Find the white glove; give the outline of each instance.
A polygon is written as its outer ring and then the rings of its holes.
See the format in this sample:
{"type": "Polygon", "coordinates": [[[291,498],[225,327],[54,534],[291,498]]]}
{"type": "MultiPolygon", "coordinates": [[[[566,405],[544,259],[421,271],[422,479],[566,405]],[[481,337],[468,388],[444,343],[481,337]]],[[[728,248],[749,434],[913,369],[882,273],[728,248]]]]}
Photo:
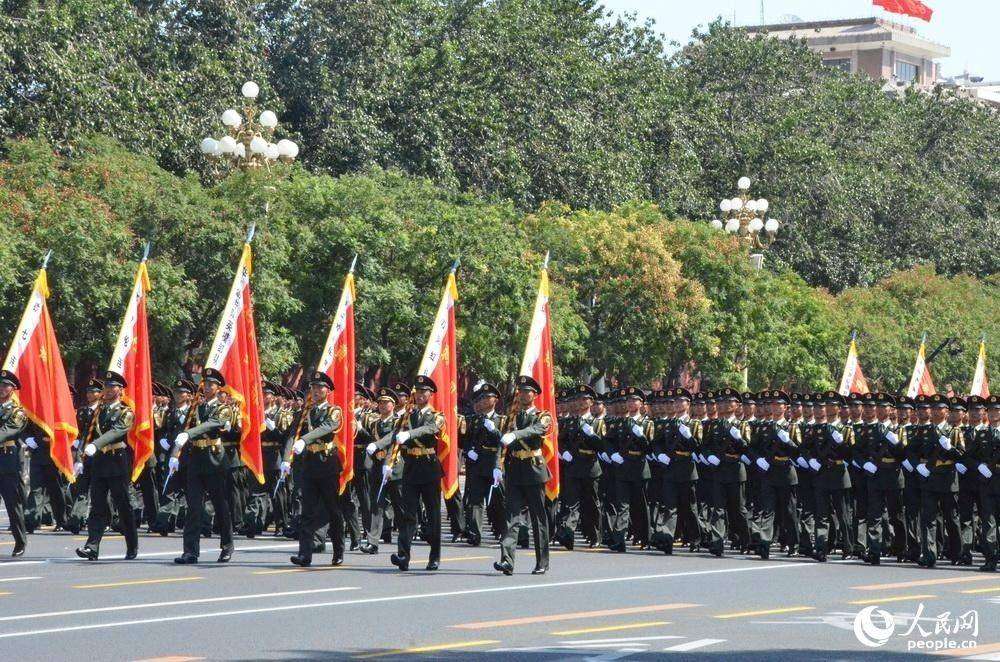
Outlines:
{"type": "Polygon", "coordinates": [[[175,444],[180,448],[185,444],[186,444],[189,439],[189,435],[185,432],[181,432],[176,436],[175,440],[175,444]]]}
{"type": "Polygon", "coordinates": [[[751,462],[748,456],[744,454],[740,455],[740,459],[745,465],[749,466],[751,462]]]}
{"type": "Polygon", "coordinates": [[[769,470],[770,465],[765,458],[758,458],[756,461],[756,465],[765,472],[769,470]]]}
{"type": "Polygon", "coordinates": [[[499,485],[501,481],[502,477],[502,471],[498,468],[494,468],[493,473],[493,477],[494,485],[499,485]]]}
{"type": "Polygon", "coordinates": [[[387,480],[390,478],[393,471],[393,467],[385,463],[382,468],[382,472],[383,478],[387,480]]]}
{"type": "Polygon", "coordinates": [[[729,429],[729,433],[732,438],[736,440],[743,440],[740,432],[737,427],[732,427],[729,429]]]}
{"type": "Polygon", "coordinates": [[[291,464],[287,461],[282,461],[279,466],[280,473],[283,475],[289,474],[291,470],[291,464]]]}
{"type": "Polygon", "coordinates": [[[782,442],[786,444],[790,444],[791,440],[790,436],[786,430],[780,429],[777,431],[777,435],[782,442]]]}
{"type": "Polygon", "coordinates": [[[678,424],[678,432],[686,439],[690,439],[692,435],[690,429],[687,425],[680,423],[682,424],[678,424]]]}
{"type": "Polygon", "coordinates": [[[870,461],[864,462],[863,469],[871,474],[875,474],[877,470],[877,466],[870,461]]]}
{"type": "Polygon", "coordinates": [[[563,451],[561,454],[562,459],[567,462],[571,462],[573,460],[573,456],[567,451],[563,451]]]}
{"type": "Polygon", "coordinates": [[[32,449],[37,449],[38,447],[37,443],[34,437],[29,437],[24,440],[25,445],[32,449]]]}
{"type": "Polygon", "coordinates": [[[930,476],[930,471],[927,467],[925,463],[920,463],[917,467],[917,472],[921,475],[926,478],[930,476]]]}
{"type": "Polygon", "coordinates": [[[170,472],[176,472],[179,467],[179,458],[171,456],[168,461],[168,467],[170,472]]]}
{"type": "Polygon", "coordinates": [[[265,418],[264,422],[266,427],[269,431],[273,431],[276,427],[276,425],[275,421],[270,418],[265,418]]]}
{"type": "Polygon", "coordinates": [[[605,463],[610,463],[610,459],[606,452],[600,452],[598,455],[599,459],[605,463]]]}
{"type": "Polygon", "coordinates": [[[966,474],[967,470],[967,467],[962,463],[960,463],[956,462],[955,466],[958,473],[962,475],[966,474]]]}
{"type": "Polygon", "coordinates": [[[81,440],[82,439],[78,438],[74,440],[72,444],[72,448],[77,449],[78,449],[81,443],[81,440]]]}
{"type": "Polygon", "coordinates": [[[410,433],[404,430],[397,433],[396,438],[397,443],[405,443],[410,437],[410,433]]]}
{"type": "Polygon", "coordinates": [[[988,466],[984,463],[980,463],[977,468],[979,472],[983,477],[988,479],[993,476],[992,472],[988,466]]]}
{"type": "Polygon", "coordinates": [[[669,465],[671,460],[665,453],[661,453],[656,456],[657,461],[664,465],[669,465]]]}
{"type": "Polygon", "coordinates": [[[504,434],[501,438],[501,442],[504,446],[508,446],[515,441],[515,436],[513,432],[509,432],[504,434]]]}
{"type": "Polygon", "coordinates": [[[92,443],[88,443],[84,448],[84,454],[89,457],[91,457],[97,453],[97,447],[92,443]]]}
{"type": "Polygon", "coordinates": [[[614,452],[610,456],[611,461],[617,464],[623,464],[624,460],[622,456],[618,452],[614,452]]]}
{"type": "Polygon", "coordinates": [[[581,428],[584,433],[589,436],[595,436],[593,428],[589,423],[584,423],[581,428]]]}
{"type": "Polygon", "coordinates": [[[708,463],[714,466],[719,466],[721,463],[720,459],[714,454],[710,454],[706,459],[708,463]]]}
{"type": "Polygon", "coordinates": [[[292,447],[293,453],[297,455],[302,453],[306,445],[304,440],[300,438],[295,441],[292,447]]]}
{"type": "Polygon", "coordinates": [[[223,431],[227,431],[225,432],[231,431],[232,427],[232,423],[231,421],[227,421],[224,426],[223,431]]]}
{"type": "Polygon", "coordinates": [[[908,459],[904,459],[902,463],[902,466],[909,472],[913,472],[914,468],[912,464],[908,459]]]}
{"type": "Polygon", "coordinates": [[[704,454],[698,454],[698,456],[700,463],[704,464],[708,464],[706,457],[704,454]]]}
{"type": "Polygon", "coordinates": [[[795,459],[797,465],[802,468],[805,469],[809,468],[809,465],[805,458],[801,456],[795,459]]]}
{"type": "Polygon", "coordinates": [[[632,430],[633,435],[640,437],[645,437],[643,432],[642,427],[637,424],[633,423],[631,427],[631,432],[632,430]]]}
{"type": "Polygon", "coordinates": [[[897,445],[899,442],[898,436],[892,431],[888,431],[886,434],[886,439],[893,445],[897,445]]]}
{"type": "Polygon", "coordinates": [[[79,476],[83,471],[83,467],[84,469],[82,462],[76,462],[74,465],[74,475],[79,476]]]}
{"type": "Polygon", "coordinates": [[[814,458],[810,458],[808,461],[808,465],[815,471],[819,472],[821,470],[822,466],[819,461],[814,458]]]}
{"type": "Polygon", "coordinates": [[[467,453],[467,458],[472,461],[476,461],[478,458],[478,454],[474,449],[470,449],[467,453]]]}
{"type": "Polygon", "coordinates": [[[842,444],[844,439],[842,434],[837,430],[833,430],[831,433],[831,437],[836,444],[842,444]]]}
{"type": "Polygon", "coordinates": [[[496,431],[496,426],[494,422],[490,419],[484,419],[483,425],[485,429],[492,433],[496,431]]]}
{"type": "Polygon", "coordinates": [[[370,456],[374,455],[378,448],[376,444],[373,442],[366,445],[365,452],[370,456]]]}
{"type": "Polygon", "coordinates": [[[949,438],[945,436],[941,436],[938,441],[941,447],[945,450],[951,450],[952,446],[949,438]]]}
{"type": "Polygon", "coordinates": [[[171,445],[167,438],[161,438],[159,441],[161,448],[165,450],[169,450],[171,445]]]}

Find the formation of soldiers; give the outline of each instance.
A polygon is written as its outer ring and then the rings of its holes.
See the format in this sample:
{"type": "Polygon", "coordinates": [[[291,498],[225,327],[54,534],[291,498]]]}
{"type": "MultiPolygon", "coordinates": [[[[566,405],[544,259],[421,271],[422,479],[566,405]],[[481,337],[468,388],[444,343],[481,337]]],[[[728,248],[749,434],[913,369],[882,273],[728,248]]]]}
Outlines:
{"type": "Polygon", "coordinates": [[[77,414],[80,437],[75,447],[77,481],[68,486],[51,462],[46,434],[26,418],[13,396],[20,385],[15,375],[0,372],[0,489],[15,540],[14,557],[24,554],[28,534],[44,524],[89,535],[78,556],[98,559],[102,535],[111,527],[125,535],[127,560],[138,555],[138,528],[165,536],[183,530],[184,549],[176,564],[198,563],[202,538],[219,536],[221,563],[232,558],[234,536],[277,535],[300,541],[291,562],[306,567],[330,542],[333,565],[343,564],[345,549],[373,555],[397,536],[392,565],[408,570],[413,539],[418,536],[430,544],[429,571],[440,567],[442,499],[453,541],[482,546],[491,532],[501,545],[496,571],[513,574],[515,549],[534,543],[536,575],[549,571],[549,538],[571,551],[578,541],[624,554],[631,546],[671,554],[678,545],[715,554],[802,555],[822,562],[835,552],[876,566],[886,557],[931,568],[941,559],[970,566],[981,553],[983,571],[997,570],[997,523],[1000,506],[1000,398],[821,393],[655,390],[627,387],[600,394],[584,383],[559,394],[557,412],[539,411],[534,404],[541,387],[530,377],[519,377],[510,406],[502,407],[500,389],[482,382],[460,406],[459,443],[465,474],[464,490],[443,496],[436,446],[445,418],[427,404],[437,387],[428,377],[371,390],[360,384],[355,389],[354,475],[344,491],[338,490],[342,468],[336,445],[344,414],[328,400],[334,384],[323,372],[310,375],[307,393],[265,381],[264,485],[251,478],[240,458],[239,410],[225,393],[223,375],[206,369],[198,386],[186,378],[154,389],[155,453],[133,484],[131,448],[125,441],[134,416],[121,398],[126,380],[113,372],[86,385],[77,414]],[[556,415],[561,496],[549,500],[545,440],[556,415]]]}

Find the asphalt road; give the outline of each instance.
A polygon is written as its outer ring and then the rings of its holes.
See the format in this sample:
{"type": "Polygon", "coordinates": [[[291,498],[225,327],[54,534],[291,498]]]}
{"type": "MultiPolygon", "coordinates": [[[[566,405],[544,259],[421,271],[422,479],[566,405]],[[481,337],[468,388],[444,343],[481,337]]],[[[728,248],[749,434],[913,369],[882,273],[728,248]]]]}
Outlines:
{"type": "Polygon", "coordinates": [[[7,561],[12,544],[7,534],[0,542],[0,660],[135,660],[364,659],[426,657],[496,660],[595,660],[733,657],[750,660],[894,659],[920,646],[967,646],[946,651],[952,656],[1000,660],[1000,576],[947,566],[932,570],[886,564],[875,569],[853,561],[824,563],[773,556],[768,562],[735,555],[720,558],[683,552],[669,558],[658,552],[554,551],[549,575],[532,577],[533,554],[521,552],[514,577],[494,573],[495,546],[446,545],[439,573],[422,571],[428,548],[416,546],[411,572],[401,573],[389,564],[390,546],[383,545],[377,557],[349,551],[344,567],[330,568],[330,553],[317,555],[312,568],[300,570],[287,562],[296,544],[280,537],[239,540],[232,563],[216,565],[218,539],[203,540],[202,565],[176,566],[171,562],[182,546],[178,537],[142,536],[138,561],[123,562],[124,544],[119,536],[106,538],[100,562],[85,562],[72,555],[84,537],[43,531],[31,536],[26,557],[7,561]],[[856,614],[869,607],[885,610],[862,622],[862,636],[877,647],[864,646],[855,633],[856,614]]]}

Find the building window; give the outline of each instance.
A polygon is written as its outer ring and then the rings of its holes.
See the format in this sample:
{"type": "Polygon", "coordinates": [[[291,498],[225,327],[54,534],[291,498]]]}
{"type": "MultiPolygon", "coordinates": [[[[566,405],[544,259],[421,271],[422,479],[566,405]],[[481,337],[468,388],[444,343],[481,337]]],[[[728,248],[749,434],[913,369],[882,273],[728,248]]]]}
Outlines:
{"type": "Polygon", "coordinates": [[[823,64],[828,67],[839,70],[846,73],[850,73],[852,69],[852,62],[851,58],[836,58],[832,59],[824,59],[823,64]]]}
{"type": "Polygon", "coordinates": [[[895,65],[895,73],[898,80],[905,83],[911,83],[917,80],[919,72],[919,68],[917,65],[903,61],[897,61],[895,65]]]}

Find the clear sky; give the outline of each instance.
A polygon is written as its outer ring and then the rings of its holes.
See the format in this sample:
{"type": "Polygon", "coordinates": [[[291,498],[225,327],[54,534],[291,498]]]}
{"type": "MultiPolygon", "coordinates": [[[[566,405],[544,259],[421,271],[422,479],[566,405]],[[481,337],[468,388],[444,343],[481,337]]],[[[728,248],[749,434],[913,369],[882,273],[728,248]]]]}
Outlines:
{"type": "MultiPolygon", "coordinates": [[[[1000,80],[1000,0],[921,0],[935,11],[930,22],[892,14],[872,5],[872,0],[763,0],[765,23],[786,22],[791,15],[807,20],[880,16],[915,27],[921,36],[950,47],[953,55],[941,61],[943,75],[961,74],[967,67],[972,74],[985,76],[989,80],[1000,80]]],[[[762,0],[604,0],[603,4],[611,11],[637,13],[641,19],[648,17],[655,20],[656,30],[664,34],[669,41],[687,42],[694,27],[706,24],[720,16],[738,25],[755,25],[760,23],[762,0]]]]}

